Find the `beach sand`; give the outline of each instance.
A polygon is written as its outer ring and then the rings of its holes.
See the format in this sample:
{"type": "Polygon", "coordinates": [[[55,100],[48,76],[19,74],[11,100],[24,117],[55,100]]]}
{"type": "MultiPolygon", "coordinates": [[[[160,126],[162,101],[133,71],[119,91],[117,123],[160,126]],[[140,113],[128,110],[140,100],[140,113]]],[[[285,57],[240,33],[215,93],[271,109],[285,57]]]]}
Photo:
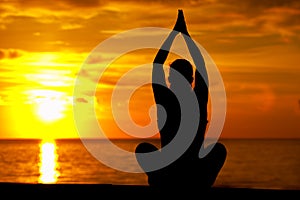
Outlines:
{"type": "Polygon", "coordinates": [[[179,197],[176,195],[186,196],[186,199],[192,199],[189,197],[196,197],[196,199],[201,199],[201,195],[214,199],[226,198],[233,198],[244,199],[265,197],[269,199],[272,198],[282,198],[287,199],[292,198],[297,200],[300,196],[300,190],[272,189],[239,188],[214,187],[207,191],[197,190],[193,192],[179,189],[166,191],[163,191],[143,185],[122,185],[100,184],[44,184],[0,183],[0,192],[8,198],[15,197],[29,198],[34,197],[48,198],[51,197],[56,198],[62,196],[66,196],[70,198],[83,197],[89,198],[106,197],[97,199],[123,198],[138,199],[150,199],[162,197],[179,197]]]}

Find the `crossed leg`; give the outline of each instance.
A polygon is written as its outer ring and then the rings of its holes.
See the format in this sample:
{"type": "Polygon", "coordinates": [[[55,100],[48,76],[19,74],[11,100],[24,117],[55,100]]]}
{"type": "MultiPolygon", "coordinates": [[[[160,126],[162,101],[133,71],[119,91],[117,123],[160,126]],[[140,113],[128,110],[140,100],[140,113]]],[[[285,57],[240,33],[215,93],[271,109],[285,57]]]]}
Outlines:
{"type": "MultiPolygon", "coordinates": [[[[146,172],[148,179],[148,183],[150,186],[167,187],[183,187],[193,187],[198,186],[202,188],[210,188],[214,183],[219,173],[225,162],[227,154],[227,151],[225,147],[222,143],[216,143],[212,149],[205,157],[200,159],[198,158],[187,159],[183,156],[169,165],[161,169],[154,171],[146,172]]],[[[143,142],[138,145],[135,150],[136,153],[147,153],[159,150],[157,147],[149,143],[143,142]]],[[[142,169],[146,169],[147,167],[140,157],[138,155],[136,158],[142,169]]]]}

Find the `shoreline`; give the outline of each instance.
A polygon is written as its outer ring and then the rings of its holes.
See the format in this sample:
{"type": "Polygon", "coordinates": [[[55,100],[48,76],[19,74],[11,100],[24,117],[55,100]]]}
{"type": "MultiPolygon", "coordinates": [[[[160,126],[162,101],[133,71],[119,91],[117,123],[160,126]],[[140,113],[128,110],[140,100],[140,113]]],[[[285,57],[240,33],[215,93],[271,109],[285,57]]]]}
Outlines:
{"type": "Polygon", "coordinates": [[[157,197],[164,195],[172,196],[172,194],[185,194],[190,195],[194,193],[199,196],[199,195],[204,194],[214,198],[251,197],[258,197],[267,196],[268,198],[289,197],[287,196],[293,197],[300,196],[300,190],[292,189],[266,189],[244,188],[218,187],[213,187],[205,192],[198,189],[192,191],[181,188],[176,189],[172,188],[166,192],[146,185],[124,185],[102,184],[55,184],[23,183],[10,183],[0,182],[0,191],[3,195],[28,197],[37,196],[46,197],[51,196],[55,197],[64,196],[75,196],[83,195],[99,197],[99,195],[122,197],[122,198],[129,197],[131,198],[135,196],[141,198],[141,195],[145,197],[157,197]]]}

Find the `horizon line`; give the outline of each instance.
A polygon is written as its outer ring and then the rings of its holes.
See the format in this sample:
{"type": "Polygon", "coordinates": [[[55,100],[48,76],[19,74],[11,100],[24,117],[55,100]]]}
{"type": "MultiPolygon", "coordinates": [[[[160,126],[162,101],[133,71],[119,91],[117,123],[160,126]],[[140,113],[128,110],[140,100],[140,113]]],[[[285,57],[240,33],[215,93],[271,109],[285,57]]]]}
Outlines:
{"type": "MultiPolygon", "coordinates": [[[[92,137],[82,138],[73,137],[67,138],[69,137],[63,138],[20,138],[11,137],[7,138],[0,138],[0,141],[7,140],[103,140],[107,139],[112,140],[160,140],[160,138],[131,138],[123,137],[105,138],[90,138],[92,137]]],[[[233,137],[227,138],[220,138],[217,140],[258,140],[256,139],[265,140],[291,140],[293,139],[300,140],[300,137],[233,137]]]]}

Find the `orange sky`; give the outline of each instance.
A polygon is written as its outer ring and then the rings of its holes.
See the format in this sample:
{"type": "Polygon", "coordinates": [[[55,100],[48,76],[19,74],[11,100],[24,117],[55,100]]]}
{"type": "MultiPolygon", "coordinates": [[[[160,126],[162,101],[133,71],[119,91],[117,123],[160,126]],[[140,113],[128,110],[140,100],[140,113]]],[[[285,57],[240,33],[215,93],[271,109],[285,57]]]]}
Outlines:
{"type": "MultiPolygon", "coordinates": [[[[277,0],[273,1],[251,0],[240,1],[236,0],[200,0],[158,1],[135,0],[123,1],[119,0],[107,1],[88,0],[84,1],[77,0],[45,1],[0,0],[0,115],[1,125],[0,138],[61,138],[78,137],[72,111],[74,84],[81,66],[89,54],[99,43],[113,35],[133,28],[150,27],[172,28],[176,19],[178,7],[183,9],[191,36],[206,49],[216,64],[223,78],[227,99],[227,114],[221,138],[300,138],[300,68],[299,64],[300,44],[300,2],[296,0],[277,0]]],[[[108,96],[113,85],[123,73],[138,65],[152,62],[156,51],[134,52],[115,62],[108,70],[102,84],[98,86],[96,94],[87,92],[85,98],[79,99],[79,103],[94,103],[97,117],[102,120],[102,124],[108,135],[121,136],[111,118],[108,96]]],[[[153,102],[151,91],[147,86],[137,91],[135,105],[131,108],[134,121],[141,125],[149,124],[148,109],[153,102]],[[142,105],[137,110],[136,105],[142,105]]],[[[97,81],[97,68],[86,73],[86,81],[97,81]]],[[[92,114],[85,119],[87,135],[94,130],[89,125],[92,114]]],[[[147,78],[149,74],[140,73],[138,78],[147,78]]]]}

